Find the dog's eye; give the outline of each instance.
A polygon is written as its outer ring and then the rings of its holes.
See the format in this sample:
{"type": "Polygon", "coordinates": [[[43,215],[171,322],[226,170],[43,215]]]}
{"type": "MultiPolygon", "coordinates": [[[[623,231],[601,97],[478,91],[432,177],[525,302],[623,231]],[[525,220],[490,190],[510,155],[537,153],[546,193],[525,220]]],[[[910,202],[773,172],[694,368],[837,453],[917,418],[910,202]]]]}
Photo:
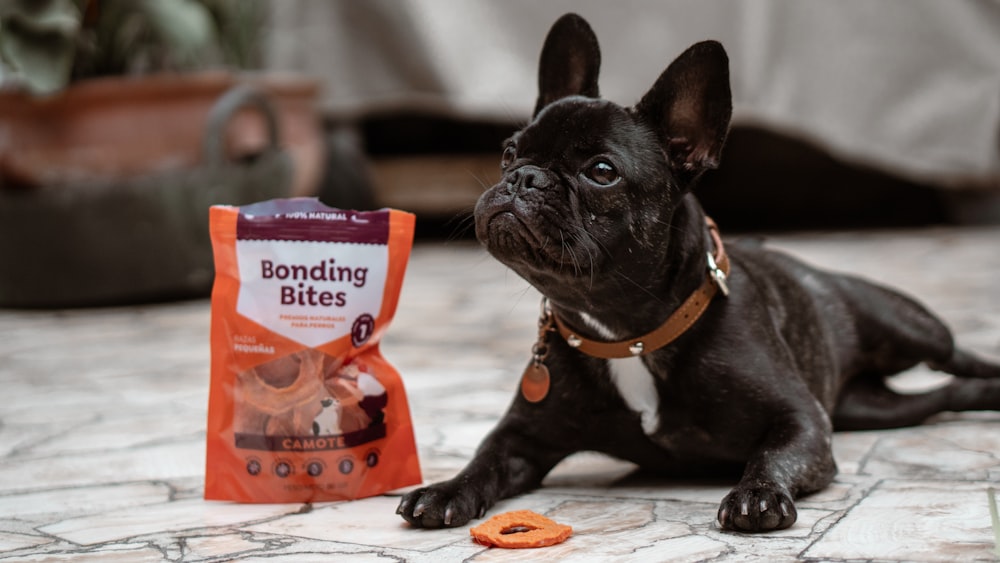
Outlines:
{"type": "Polygon", "coordinates": [[[595,163],[587,170],[586,174],[587,178],[596,184],[602,186],[610,186],[618,182],[620,177],[613,165],[606,161],[601,160],[595,163]]]}
{"type": "Polygon", "coordinates": [[[502,154],[500,168],[501,166],[501,171],[505,169],[512,163],[516,156],[516,148],[512,145],[508,145],[504,150],[502,154]]]}

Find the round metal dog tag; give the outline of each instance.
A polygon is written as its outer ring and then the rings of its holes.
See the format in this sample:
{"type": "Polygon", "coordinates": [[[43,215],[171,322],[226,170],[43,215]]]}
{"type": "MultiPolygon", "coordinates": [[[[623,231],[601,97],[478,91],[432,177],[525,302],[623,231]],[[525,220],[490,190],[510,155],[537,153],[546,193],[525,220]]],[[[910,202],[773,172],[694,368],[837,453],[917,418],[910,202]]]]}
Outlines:
{"type": "Polygon", "coordinates": [[[547,395],[550,385],[550,379],[549,372],[546,366],[540,362],[531,362],[524,371],[521,382],[521,392],[525,399],[532,403],[536,403],[544,399],[547,395]]]}

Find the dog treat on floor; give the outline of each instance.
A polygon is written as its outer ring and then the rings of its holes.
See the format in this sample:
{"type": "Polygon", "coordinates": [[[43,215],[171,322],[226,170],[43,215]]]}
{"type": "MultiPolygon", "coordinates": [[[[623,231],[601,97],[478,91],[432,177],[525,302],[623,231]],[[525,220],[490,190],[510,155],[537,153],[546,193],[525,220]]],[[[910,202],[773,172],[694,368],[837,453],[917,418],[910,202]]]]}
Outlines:
{"type": "Polygon", "coordinates": [[[212,354],[205,498],[249,502],[303,502],[354,499],[417,483],[421,480],[408,404],[399,374],[380,354],[378,343],[394,314],[412,242],[414,215],[398,211],[355,212],[330,208],[313,199],[303,198],[258,203],[244,207],[214,206],[209,217],[217,275],[212,298],[212,354]]]}
{"type": "Polygon", "coordinates": [[[518,510],[495,515],[485,522],[470,529],[470,535],[479,543],[486,545],[504,548],[534,548],[554,545],[564,541],[572,534],[572,526],[560,524],[544,516],[529,510],[518,510]]]}

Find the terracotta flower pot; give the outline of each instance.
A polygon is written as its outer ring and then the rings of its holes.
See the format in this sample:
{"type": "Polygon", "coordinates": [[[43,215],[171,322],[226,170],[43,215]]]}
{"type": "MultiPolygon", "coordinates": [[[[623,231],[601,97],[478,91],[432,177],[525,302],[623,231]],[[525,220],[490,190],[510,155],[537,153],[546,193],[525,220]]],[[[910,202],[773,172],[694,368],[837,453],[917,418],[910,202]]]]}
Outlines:
{"type": "MultiPolygon", "coordinates": [[[[160,74],[141,77],[111,77],[81,81],[54,96],[36,97],[21,92],[0,92],[0,188],[72,185],[81,181],[117,180],[152,173],[193,168],[203,164],[202,145],[208,112],[218,98],[238,83],[256,86],[273,100],[280,121],[279,144],[290,154],[294,167],[292,195],[313,195],[322,173],[322,138],[316,108],[318,83],[310,79],[270,73],[260,75],[207,72],[184,74],[160,74]]],[[[258,115],[244,110],[227,126],[227,153],[236,160],[260,153],[267,144],[266,129],[258,115]]]]}
{"type": "Polygon", "coordinates": [[[147,106],[144,111],[119,107],[90,90],[69,95],[48,100],[29,100],[24,113],[11,112],[11,106],[0,103],[6,124],[0,137],[6,185],[0,184],[0,263],[11,265],[0,276],[0,306],[41,307],[114,304],[208,295],[213,279],[212,252],[208,232],[208,208],[215,204],[239,205],[292,195],[293,159],[280,140],[295,129],[283,126],[281,107],[264,88],[244,83],[210,81],[205,92],[205,110],[186,108],[195,104],[189,91],[165,97],[147,85],[130,90],[147,106]],[[29,126],[30,118],[45,119],[44,125],[29,126]],[[254,154],[254,158],[234,159],[233,154],[254,154]],[[214,90],[219,84],[229,84],[229,90],[214,90]]]}

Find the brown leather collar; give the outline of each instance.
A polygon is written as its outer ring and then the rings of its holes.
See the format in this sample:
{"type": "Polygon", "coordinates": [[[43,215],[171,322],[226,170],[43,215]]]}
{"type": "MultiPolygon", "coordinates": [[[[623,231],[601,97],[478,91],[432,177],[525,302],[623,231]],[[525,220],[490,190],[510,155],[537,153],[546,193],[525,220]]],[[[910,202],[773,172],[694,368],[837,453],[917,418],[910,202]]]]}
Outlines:
{"type": "Polygon", "coordinates": [[[707,253],[708,272],[704,282],[660,327],[645,335],[633,339],[616,342],[601,342],[583,338],[568,328],[549,306],[547,299],[543,299],[537,340],[532,349],[532,360],[524,370],[520,386],[523,397],[531,403],[537,403],[545,399],[550,389],[550,376],[544,361],[548,353],[547,339],[550,332],[558,331],[570,346],[592,356],[607,359],[634,357],[650,353],[669,344],[691,327],[704,312],[717,292],[721,291],[726,296],[729,292],[726,280],[730,270],[730,265],[716,225],[709,217],[705,219],[711,241],[715,248],[715,254],[707,253]]]}
{"type": "Polygon", "coordinates": [[[554,311],[550,312],[552,318],[558,331],[570,346],[588,355],[604,359],[625,358],[643,355],[668,345],[690,328],[704,312],[718,291],[727,296],[729,292],[726,280],[730,270],[730,263],[725,251],[717,225],[711,218],[705,218],[711,240],[715,248],[715,253],[708,252],[708,272],[705,280],[661,326],[651,332],[635,338],[616,342],[602,342],[584,338],[567,327],[554,311]]]}

